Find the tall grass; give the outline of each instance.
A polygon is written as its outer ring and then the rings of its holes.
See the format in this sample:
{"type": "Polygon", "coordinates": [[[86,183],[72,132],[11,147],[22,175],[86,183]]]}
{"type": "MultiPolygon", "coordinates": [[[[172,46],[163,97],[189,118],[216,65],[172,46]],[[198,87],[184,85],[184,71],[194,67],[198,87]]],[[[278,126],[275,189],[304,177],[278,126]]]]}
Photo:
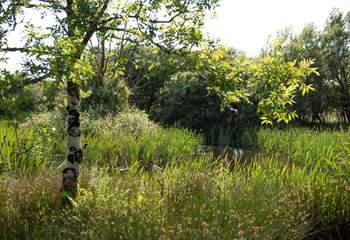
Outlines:
{"type": "MultiPolygon", "coordinates": [[[[350,233],[350,195],[349,166],[350,137],[348,131],[319,132],[303,129],[275,130],[267,129],[259,131],[259,141],[263,152],[250,160],[247,164],[237,165],[232,169],[227,169],[222,162],[214,161],[210,155],[195,156],[202,143],[202,137],[183,129],[165,129],[151,123],[143,125],[138,122],[147,120],[132,120],[132,126],[127,125],[129,116],[124,116],[122,121],[118,119],[90,120],[82,142],[89,144],[84,153],[84,163],[80,180],[80,194],[73,202],[73,208],[63,211],[56,206],[59,195],[60,176],[57,164],[64,159],[64,133],[57,127],[46,124],[37,127],[33,124],[17,127],[5,122],[0,123],[1,150],[0,199],[0,233],[1,239],[345,239],[350,233]],[[29,151],[21,151],[23,144],[29,151]],[[145,168],[154,165],[158,167],[145,168]]],[[[143,119],[142,114],[134,119],[143,119]]]]}
{"type": "Polygon", "coordinates": [[[272,154],[279,155],[281,160],[284,160],[298,165],[306,169],[307,169],[315,175],[324,174],[329,174],[330,176],[346,178],[350,182],[350,136],[349,131],[319,131],[297,128],[291,128],[293,129],[277,130],[266,129],[259,132],[259,144],[267,153],[272,154]]]}
{"type": "Polygon", "coordinates": [[[203,141],[202,137],[183,129],[170,128],[168,129],[158,128],[153,132],[146,135],[136,136],[126,133],[118,136],[111,134],[102,134],[86,135],[83,141],[89,145],[84,155],[86,164],[91,165],[97,165],[102,166],[107,165],[111,167],[122,167],[129,166],[136,162],[143,166],[154,165],[163,166],[172,161],[180,161],[185,160],[193,153],[197,152],[200,148],[203,141]]]}
{"type": "Polygon", "coordinates": [[[289,173],[295,176],[288,180],[293,181],[298,180],[299,184],[305,186],[306,182],[311,186],[310,191],[314,200],[313,213],[317,222],[318,236],[322,239],[346,239],[350,234],[350,136],[348,130],[340,131],[320,131],[296,128],[291,129],[277,130],[266,129],[259,132],[259,137],[260,145],[267,154],[275,157],[289,173]]]}
{"type": "Polygon", "coordinates": [[[52,175],[47,175],[35,178],[23,178],[15,182],[4,179],[1,183],[0,199],[5,200],[7,205],[0,206],[0,235],[10,239],[172,239],[299,239],[312,228],[312,222],[307,210],[313,203],[307,200],[307,193],[295,187],[293,192],[285,189],[280,185],[267,179],[263,182],[258,174],[253,174],[251,178],[245,178],[238,172],[231,174],[221,168],[211,167],[209,162],[203,161],[170,166],[163,170],[152,174],[141,172],[135,174],[136,170],[124,175],[119,174],[111,175],[100,169],[82,173],[80,194],[74,203],[74,209],[61,212],[55,207],[59,177],[52,175]]]}
{"type": "Polygon", "coordinates": [[[30,174],[43,171],[47,165],[50,165],[57,161],[56,157],[59,147],[57,146],[56,139],[51,139],[44,130],[40,133],[36,132],[32,129],[22,129],[17,126],[13,126],[8,122],[0,121],[0,174],[4,172],[8,172],[10,171],[30,174]]]}
{"type": "MultiPolygon", "coordinates": [[[[87,148],[84,152],[84,160],[83,164],[86,166],[98,166],[102,167],[107,166],[111,168],[122,167],[127,167],[136,163],[141,166],[150,166],[154,165],[163,166],[169,162],[174,161],[184,161],[186,158],[199,150],[203,142],[203,137],[185,129],[171,128],[165,129],[155,125],[138,126],[138,131],[133,131],[136,127],[121,125],[112,119],[106,119],[101,122],[101,120],[91,121],[89,127],[83,128],[82,144],[87,144],[87,148]]],[[[17,126],[4,121],[0,121],[0,172],[13,172],[31,174],[42,172],[51,167],[56,167],[64,161],[65,157],[65,134],[63,128],[42,123],[35,125],[36,123],[17,126]]]]}

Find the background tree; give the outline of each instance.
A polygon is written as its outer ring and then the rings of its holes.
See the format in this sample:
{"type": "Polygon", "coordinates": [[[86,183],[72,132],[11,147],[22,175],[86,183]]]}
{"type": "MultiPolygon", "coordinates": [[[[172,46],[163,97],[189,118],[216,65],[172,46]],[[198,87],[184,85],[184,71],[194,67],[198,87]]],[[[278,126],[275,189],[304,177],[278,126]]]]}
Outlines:
{"type": "Polygon", "coordinates": [[[317,68],[318,74],[311,74],[306,79],[306,84],[311,84],[315,90],[306,95],[297,94],[295,109],[301,122],[306,122],[308,117],[313,122],[325,123],[325,114],[330,111],[329,97],[331,92],[329,86],[327,83],[325,72],[322,65],[322,60],[321,33],[317,30],[315,25],[311,24],[304,27],[303,31],[292,39],[290,43],[289,51],[287,51],[285,56],[287,61],[294,61],[292,60],[300,61],[303,59],[312,59],[313,61],[312,67],[317,68]]]}
{"type": "Polygon", "coordinates": [[[233,103],[245,102],[256,106],[256,110],[260,117],[262,124],[271,124],[274,122],[280,122],[289,123],[297,116],[295,111],[291,108],[295,103],[294,96],[300,91],[302,95],[313,89],[312,85],[305,83],[305,78],[313,74],[317,74],[316,68],[311,67],[313,62],[308,60],[304,60],[297,63],[296,61],[290,62],[285,62],[281,54],[276,52],[269,55],[254,59],[244,58],[237,58],[232,61],[227,60],[223,51],[217,51],[207,58],[205,66],[209,66],[206,70],[206,74],[210,81],[211,90],[215,92],[223,97],[222,106],[226,106],[233,103]]]}
{"type": "Polygon", "coordinates": [[[349,12],[347,15],[335,9],[331,13],[324,29],[317,30],[316,26],[312,24],[306,25],[302,32],[296,35],[288,29],[279,33],[276,38],[265,50],[264,54],[270,54],[273,52],[280,52],[286,61],[300,61],[303,59],[313,59],[312,67],[318,68],[318,74],[312,74],[306,78],[306,84],[312,84],[316,90],[306,95],[297,94],[295,98],[296,104],[293,106],[299,117],[299,121],[303,124],[307,124],[308,122],[325,124],[328,118],[334,118],[335,113],[340,116],[339,120],[348,124],[347,110],[349,107],[348,96],[349,62],[349,12]]]}
{"type": "Polygon", "coordinates": [[[107,40],[103,37],[97,37],[97,44],[88,46],[86,53],[87,58],[86,61],[92,68],[92,75],[81,82],[81,88],[85,95],[82,99],[81,104],[82,111],[87,111],[95,117],[104,116],[108,114],[115,114],[125,110],[128,108],[128,100],[131,92],[125,83],[123,76],[124,69],[122,60],[124,57],[124,43],[122,42],[117,46],[107,40]]]}
{"type": "Polygon", "coordinates": [[[344,14],[337,10],[333,10],[331,13],[326,25],[322,38],[322,51],[324,68],[329,84],[335,89],[336,95],[334,96],[335,100],[338,104],[338,109],[344,122],[349,124],[350,120],[350,11],[348,14],[344,14]]]}
{"type": "Polygon", "coordinates": [[[322,64],[321,32],[319,32],[314,24],[310,24],[305,26],[301,33],[297,35],[290,33],[288,35],[281,44],[282,45],[280,49],[286,61],[301,61],[304,59],[309,59],[313,60],[312,68],[313,67],[317,68],[319,74],[310,74],[305,80],[307,84],[311,84],[315,90],[306,95],[299,94],[298,92],[295,98],[296,103],[294,108],[298,116],[298,121],[304,124],[310,121],[313,122],[325,123],[325,116],[330,110],[329,97],[331,92],[328,84],[327,83],[325,73],[322,64]]]}
{"type": "Polygon", "coordinates": [[[186,57],[181,58],[182,66],[179,62],[176,74],[169,76],[160,91],[159,96],[153,108],[151,115],[155,120],[167,125],[172,125],[176,124],[203,133],[206,139],[206,143],[210,145],[215,145],[250,148],[257,146],[257,142],[253,140],[256,133],[252,133],[250,128],[255,128],[258,123],[254,113],[246,104],[235,104],[222,108],[223,97],[214,92],[209,90],[210,84],[213,80],[218,82],[227,77],[226,72],[221,70],[224,68],[219,64],[215,65],[214,61],[209,63],[207,59],[217,52],[222,53],[225,57],[225,66],[231,67],[235,58],[245,58],[243,54],[235,50],[222,47],[215,45],[208,45],[202,49],[194,52],[186,57]],[[208,74],[209,69],[211,74],[208,74]]]}

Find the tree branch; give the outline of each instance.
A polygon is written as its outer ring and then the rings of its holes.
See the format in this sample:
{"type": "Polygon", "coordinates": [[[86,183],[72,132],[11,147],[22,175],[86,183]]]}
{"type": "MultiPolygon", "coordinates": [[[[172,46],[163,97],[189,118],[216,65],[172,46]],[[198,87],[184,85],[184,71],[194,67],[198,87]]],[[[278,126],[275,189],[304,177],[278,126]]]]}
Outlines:
{"type": "Polygon", "coordinates": [[[50,77],[50,74],[45,74],[45,75],[35,78],[28,78],[21,82],[23,83],[20,85],[24,86],[32,84],[35,84],[44,80],[45,80],[50,77]]]}
{"type": "Polygon", "coordinates": [[[85,47],[90,39],[97,29],[98,23],[100,20],[102,16],[105,12],[108,6],[110,0],[105,0],[102,6],[101,10],[96,16],[90,27],[90,28],[86,33],[82,41],[82,47],[85,47]]]}
{"type": "Polygon", "coordinates": [[[179,13],[173,16],[169,19],[165,20],[160,20],[154,19],[148,20],[151,22],[149,23],[156,24],[160,24],[171,23],[178,17],[183,13],[181,12],[179,12],[179,13]]]}
{"type": "Polygon", "coordinates": [[[31,51],[27,48],[21,47],[10,47],[8,48],[0,48],[0,52],[28,52],[31,51]]]}

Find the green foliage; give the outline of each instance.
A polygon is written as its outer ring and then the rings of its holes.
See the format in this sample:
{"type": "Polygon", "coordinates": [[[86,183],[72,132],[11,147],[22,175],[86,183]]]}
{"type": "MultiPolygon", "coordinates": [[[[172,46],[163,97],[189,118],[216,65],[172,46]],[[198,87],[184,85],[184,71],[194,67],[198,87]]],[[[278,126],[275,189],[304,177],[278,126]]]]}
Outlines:
{"type": "Polygon", "coordinates": [[[293,108],[295,95],[299,92],[301,96],[313,90],[312,84],[305,84],[305,78],[312,74],[317,74],[316,69],[311,66],[313,61],[303,60],[298,63],[295,61],[285,62],[280,54],[275,53],[256,59],[251,59],[231,49],[219,48],[213,50],[204,50],[196,52],[196,60],[192,66],[192,71],[180,71],[167,80],[160,92],[158,99],[158,105],[154,106],[152,115],[157,120],[169,125],[177,123],[185,127],[201,131],[206,135],[209,143],[214,145],[226,143],[226,145],[245,147],[250,148],[257,147],[256,132],[259,115],[263,124],[269,125],[275,121],[288,123],[297,117],[296,113],[293,108]]]}
{"type": "Polygon", "coordinates": [[[158,98],[160,90],[169,79],[174,74],[181,69],[185,68],[188,61],[188,55],[192,53],[187,53],[181,54],[181,51],[176,52],[176,51],[170,53],[166,51],[154,47],[140,46],[127,46],[124,51],[125,56],[122,62],[125,70],[123,76],[132,93],[129,100],[130,103],[148,112],[154,111],[154,105],[158,98]]]}
{"type": "Polygon", "coordinates": [[[130,95],[130,91],[129,89],[122,80],[117,80],[105,83],[104,86],[97,89],[87,84],[83,84],[82,89],[86,89],[87,96],[83,97],[81,100],[81,107],[82,111],[87,111],[92,113],[96,115],[102,116],[110,114],[116,114],[124,111],[128,109],[129,104],[128,103],[128,99],[130,95]]]}
{"type": "Polygon", "coordinates": [[[294,62],[285,62],[278,54],[265,56],[255,59],[240,57],[231,60],[226,57],[225,49],[219,49],[208,58],[206,65],[208,66],[206,70],[210,83],[211,90],[219,94],[223,97],[223,105],[224,107],[230,104],[243,102],[250,103],[257,106],[257,111],[263,124],[270,125],[275,121],[288,123],[298,115],[289,108],[295,103],[293,98],[298,91],[303,95],[313,89],[312,85],[304,83],[304,78],[312,74],[317,74],[316,69],[311,66],[313,61],[304,60],[298,63],[294,62]]]}
{"type": "Polygon", "coordinates": [[[153,118],[167,125],[179,125],[184,127],[202,132],[206,137],[206,142],[211,145],[230,146],[249,148],[257,147],[257,142],[253,140],[256,133],[256,127],[255,112],[245,104],[238,104],[229,107],[221,111],[221,106],[222,102],[221,97],[212,92],[208,91],[209,81],[196,73],[190,72],[180,72],[172,77],[171,80],[167,81],[161,90],[158,102],[153,113],[153,118]],[[247,134],[253,138],[247,138],[247,134]]]}
{"type": "Polygon", "coordinates": [[[198,74],[191,72],[185,72],[174,75],[171,80],[166,82],[164,88],[161,89],[159,100],[159,106],[156,107],[156,111],[154,114],[156,119],[167,124],[173,124],[178,123],[188,128],[199,130],[209,128],[214,125],[219,124],[221,116],[219,107],[220,105],[220,98],[214,94],[210,94],[207,90],[207,80],[200,78],[198,74]]]}
{"type": "Polygon", "coordinates": [[[0,72],[0,116],[5,117],[18,117],[18,120],[22,114],[22,116],[26,114],[39,108],[37,102],[39,102],[42,94],[40,87],[32,86],[28,86],[24,87],[19,84],[23,77],[20,73],[12,75],[7,72],[0,72]]]}
{"type": "Polygon", "coordinates": [[[300,173],[299,180],[303,181],[307,178],[310,178],[315,187],[312,191],[314,196],[314,214],[319,217],[318,227],[320,227],[320,233],[316,235],[321,239],[334,238],[343,238],[348,234],[349,208],[346,204],[350,196],[348,190],[344,190],[349,186],[350,177],[349,152],[349,136],[348,131],[316,131],[304,129],[293,128],[286,130],[264,130],[259,132],[259,138],[262,148],[269,154],[274,154],[288,165],[290,170],[300,169],[300,173]],[[338,226],[334,228],[330,226],[338,226]]]}
{"type": "Polygon", "coordinates": [[[295,104],[294,97],[297,92],[301,92],[301,95],[304,95],[310,91],[314,90],[311,84],[305,84],[304,79],[311,74],[317,74],[316,69],[311,67],[313,61],[301,61],[297,66],[296,62],[291,62],[285,63],[278,57],[263,57],[253,68],[252,80],[247,83],[248,86],[252,86],[253,91],[251,94],[255,95],[254,97],[259,100],[258,107],[258,111],[261,115],[262,123],[268,124],[272,124],[272,121],[283,122],[288,123],[297,117],[296,112],[288,110],[288,106],[295,104]]]}
{"type": "Polygon", "coordinates": [[[0,193],[1,199],[6,199],[7,204],[0,207],[2,228],[1,234],[9,239],[27,237],[41,239],[48,237],[55,239],[74,237],[76,239],[92,239],[96,238],[113,239],[118,236],[122,239],[152,239],[156,238],[167,239],[175,237],[179,239],[198,238],[223,239],[245,237],[252,239],[280,238],[291,239],[298,239],[306,233],[311,223],[307,220],[296,223],[309,215],[305,210],[309,203],[304,201],[303,192],[293,194],[285,192],[278,193],[278,187],[274,187],[268,182],[257,183],[240,181],[222,171],[215,180],[210,177],[213,171],[201,169],[200,165],[191,164],[184,167],[181,172],[175,168],[157,173],[151,178],[146,175],[127,174],[123,176],[117,175],[113,177],[104,175],[100,172],[82,173],[81,194],[75,201],[76,208],[62,212],[54,210],[57,177],[50,175],[37,178],[34,186],[28,186],[22,178],[17,184],[23,187],[17,191],[3,179],[1,183],[1,189],[6,190],[0,193]],[[33,210],[41,210],[41,214],[34,214],[33,210]],[[270,188],[271,192],[258,190],[270,188]],[[232,188],[237,195],[232,198],[232,188]],[[3,206],[14,206],[7,209],[3,206]],[[296,221],[289,221],[293,217],[296,221]]]}
{"type": "Polygon", "coordinates": [[[24,118],[35,112],[43,112],[52,110],[60,107],[60,105],[63,101],[62,96],[63,91],[62,86],[52,81],[47,81],[43,80],[36,84],[31,84],[26,74],[22,72],[18,71],[14,73],[11,73],[7,71],[0,71],[0,117],[5,118],[15,119],[20,122],[24,118]]]}
{"type": "Polygon", "coordinates": [[[330,15],[323,33],[321,42],[324,65],[324,70],[328,79],[331,79],[333,82],[332,86],[337,94],[334,96],[337,108],[341,115],[343,121],[348,124],[350,121],[350,113],[349,109],[350,97],[349,81],[350,77],[350,73],[349,69],[350,63],[350,19],[349,21],[350,12],[346,15],[335,9],[330,15]]]}
{"type": "Polygon", "coordinates": [[[319,30],[312,24],[306,26],[300,34],[296,35],[287,30],[278,34],[278,38],[265,49],[264,54],[270,54],[277,53],[283,56],[286,61],[300,61],[303,59],[313,59],[312,67],[316,67],[319,74],[311,74],[304,80],[307,85],[311,84],[315,90],[309,94],[302,96],[302,93],[297,93],[294,99],[296,103],[293,108],[297,113],[302,123],[326,123],[327,118],[331,116],[344,123],[348,123],[349,89],[348,90],[349,70],[349,59],[350,53],[349,46],[350,40],[349,15],[334,9],[329,16],[326,25],[323,29],[319,30]]]}
{"type": "Polygon", "coordinates": [[[127,167],[136,163],[142,167],[164,166],[174,161],[179,160],[185,155],[189,155],[194,152],[197,152],[202,142],[202,137],[184,129],[177,129],[175,128],[165,129],[157,125],[148,119],[147,113],[137,110],[132,111],[121,113],[113,117],[107,117],[103,119],[98,119],[90,121],[83,121],[83,128],[85,132],[85,138],[84,143],[88,144],[88,148],[85,155],[85,163],[89,165],[97,163],[101,166],[114,167],[127,167]]]}
{"type": "Polygon", "coordinates": [[[318,131],[294,128],[290,129],[282,130],[263,130],[259,132],[259,144],[264,150],[271,154],[276,152],[284,156],[288,156],[291,164],[296,164],[301,166],[306,170],[313,168],[315,176],[321,173],[339,177],[344,177],[350,181],[349,171],[350,167],[348,159],[350,149],[348,145],[349,140],[348,131],[318,131]]]}
{"type": "Polygon", "coordinates": [[[33,128],[25,129],[18,126],[13,126],[9,123],[1,120],[0,137],[1,142],[0,145],[0,175],[6,172],[32,174],[44,171],[48,165],[56,165],[59,158],[57,158],[56,152],[58,147],[56,144],[57,139],[52,139],[52,134],[49,133],[47,129],[42,128],[39,132],[34,130],[33,128]]]}
{"type": "Polygon", "coordinates": [[[299,61],[302,59],[314,59],[313,67],[318,69],[319,74],[313,74],[306,78],[306,84],[311,84],[316,89],[309,94],[303,96],[298,93],[295,99],[296,103],[294,107],[298,115],[301,122],[309,122],[307,121],[323,123],[326,121],[324,117],[327,112],[334,111],[335,103],[334,97],[337,95],[334,90],[336,90],[329,84],[327,84],[327,78],[325,75],[325,70],[323,64],[323,58],[321,42],[322,33],[317,30],[316,26],[311,24],[312,25],[307,25],[299,35],[291,38],[291,40],[286,39],[287,43],[283,50],[283,54],[287,60],[295,60],[299,61]]]}
{"type": "Polygon", "coordinates": [[[37,101],[49,101],[45,108],[51,109],[63,107],[52,103],[61,98],[63,87],[57,83],[68,80],[81,83],[83,112],[82,117],[84,156],[82,167],[80,195],[72,201],[74,207],[65,210],[57,209],[60,177],[56,174],[65,155],[65,113],[58,111],[32,115],[22,124],[5,121],[0,121],[0,202],[0,236],[5,239],[153,239],[345,239],[349,236],[350,198],[349,131],[322,132],[300,129],[275,130],[265,129],[258,131],[258,120],[267,125],[276,122],[288,123],[299,114],[311,114],[320,117],[324,112],[336,110],[348,122],[349,90],[349,17],[337,11],[333,11],[322,34],[309,25],[299,36],[291,36],[285,31],[259,58],[249,58],[231,49],[210,47],[188,53],[181,50],[169,51],[176,46],[190,47],[201,40],[202,34],[198,29],[202,26],[205,12],[216,5],[218,1],[172,1],[168,0],[115,2],[107,7],[108,1],[73,0],[64,5],[58,0],[32,6],[30,1],[6,1],[0,2],[0,50],[6,47],[6,29],[16,25],[16,18],[29,6],[37,11],[55,15],[57,21],[54,26],[41,30],[28,23],[26,27],[26,55],[25,71],[13,73],[2,71],[0,78],[0,114],[5,115],[10,113],[18,119],[23,110],[37,111],[37,101]],[[154,118],[168,125],[177,124],[203,132],[208,144],[252,147],[259,145],[264,151],[238,162],[230,169],[210,155],[200,151],[204,141],[202,136],[185,129],[164,128],[149,120],[147,113],[133,109],[126,111],[130,88],[131,102],[150,112],[154,118]],[[96,34],[102,45],[87,47],[87,42],[96,34]],[[157,18],[160,11],[173,21],[163,21],[157,18]],[[105,49],[104,41],[118,45],[105,49]],[[308,94],[314,88],[320,92],[308,94]],[[305,100],[305,105],[295,106],[305,100]],[[146,46],[153,43],[157,48],[146,46]],[[30,85],[39,82],[43,85],[30,85]]]}
{"type": "MultiPolygon", "coordinates": [[[[167,0],[145,1],[76,0],[64,2],[60,1],[37,2],[32,0],[18,2],[10,0],[6,0],[0,3],[0,52],[20,51],[24,57],[23,67],[20,72],[12,73],[7,73],[8,76],[4,82],[1,75],[0,96],[10,88],[18,85],[22,87],[47,80],[55,81],[57,85],[68,82],[77,82],[82,84],[82,95],[88,96],[82,103],[83,110],[93,109],[104,115],[109,112],[118,113],[126,108],[129,95],[128,89],[124,84],[122,77],[126,71],[124,67],[127,61],[123,52],[127,45],[133,49],[142,46],[151,46],[169,53],[176,49],[181,51],[179,47],[186,49],[198,45],[202,37],[201,28],[204,22],[206,13],[217,6],[219,0],[199,1],[195,0],[185,1],[171,1],[167,0]],[[23,47],[8,48],[7,34],[10,27],[23,27],[23,47]],[[25,18],[29,11],[35,15],[41,15],[43,21],[49,20],[50,24],[43,26],[25,18]],[[100,46],[89,44],[95,36],[100,46]],[[26,20],[17,22],[18,17],[26,20]],[[108,51],[105,45],[109,45],[108,51]],[[159,16],[159,12],[164,13],[159,16]]],[[[18,107],[6,102],[9,109],[18,107]]],[[[147,66],[147,72],[151,71],[154,66],[147,66]]]]}
{"type": "MultiPolygon", "coordinates": [[[[97,119],[89,118],[89,115],[83,113],[82,120],[82,125],[84,137],[83,144],[87,144],[87,148],[84,152],[84,165],[97,165],[109,168],[128,167],[134,164],[138,164],[141,167],[165,166],[173,161],[180,161],[183,156],[190,155],[198,151],[203,141],[202,137],[187,130],[174,128],[166,129],[160,127],[148,119],[147,115],[142,111],[135,111],[124,112],[114,117],[108,116],[102,119],[97,119]]],[[[65,115],[61,113],[44,113],[46,114],[35,115],[27,119],[26,122],[16,127],[7,122],[1,122],[0,139],[2,139],[0,146],[0,173],[9,172],[34,174],[50,167],[56,167],[61,164],[65,157],[65,147],[64,143],[66,127],[63,120],[65,115]]]]}
{"type": "MultiPolygon", "coordinates": [[[[126,42],[146,44],[152,44],[158,47],[172,49],[176,46],[188,47],[199,42],[202,37],[200,29],[203,25],[206,12],[217,6],[218,0],[201,1],[193,0],[184,2],[180,1],[175,2],[167,0],[161,0],[140,2],[136,1],[119,2],[100,0],[76,0],[65,3],[61,2],[48,2],[44,4],[27,1],[17,3],[7,0],[0,6],[4,10],[0,16],[0,23],[8,27],[12,26],[16,18],[26,14],[25,10],[29,9],[36,14],[42,14],[44,21],[48,15],[54,18],[54,23],[47,27],[42,28],[31,22],[24,22],[26,38],[24,53],[29,56],[25,64],[29,73],[35,76],[39,73],[44,73],[58,81],[68,80],[73,81],[82,81],[85,76],[93,75],[92,67],[84,59],[88,43],[94,34],[104,39],[121,45],[121,50],[126,42]],[[156,14],[163,11],[162,19],[156,14]]],[[[1,37],[6,40],[5,31],[1,37]]]]}
{"type": "Polygon", "coordinates": [[[103,135],[104,134],[119,136],[122,136],[123,134],[130,135],[137,137],[145,135],[150,134],[160,127],[150,120],[149,121],[148,115],[144,112],[135,108],[131,108],[114,116],[113,115],[109,115],[103,118],[99,118],[95,119],[88,114],[83,114],[82,121],[82,127],[86,133],[91,134],[103,135]]]}

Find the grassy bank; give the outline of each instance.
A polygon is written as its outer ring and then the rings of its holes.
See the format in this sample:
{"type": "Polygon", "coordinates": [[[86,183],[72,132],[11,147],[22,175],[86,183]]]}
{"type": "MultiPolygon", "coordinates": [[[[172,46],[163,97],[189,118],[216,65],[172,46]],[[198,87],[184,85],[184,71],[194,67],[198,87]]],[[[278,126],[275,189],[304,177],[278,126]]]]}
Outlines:
{"type": "Polygon", "coordinates": [[[0,200],[0,235],[2,239],[273,239],[346,239],[349,233],[350,213],[349,153],[350,134],[344,131],[330,132],[318,132],[302,129],[278,130],[263,130],[258,133],[262,153],[247,164],[238,165],[231,171],[223,167],[222,162],[213,160],[210,155],[193,157],[192,153],[197,151],[202,143],[202,137],[182,129],[165,129],[153,125],[135,132],[130,131],[117,119],[91,122],[89,132],[85,132],[84,141],[88,144],[80,184],[80,196],[73,202],[74,209],[62,211],[56,207],[60,184],[59,166],[64,150],[64,136],[57,127],[47,126],[46,135],[40,134],[34,123],[17,128],[7,123],[1,123],[0,139],[4,139],[1,146],[0,200]],[[148,170],[141,170],[146,164],[158,166],[148,170]],[[129,170],[123,171],[118,170],[124,163],[129,170]]]}

